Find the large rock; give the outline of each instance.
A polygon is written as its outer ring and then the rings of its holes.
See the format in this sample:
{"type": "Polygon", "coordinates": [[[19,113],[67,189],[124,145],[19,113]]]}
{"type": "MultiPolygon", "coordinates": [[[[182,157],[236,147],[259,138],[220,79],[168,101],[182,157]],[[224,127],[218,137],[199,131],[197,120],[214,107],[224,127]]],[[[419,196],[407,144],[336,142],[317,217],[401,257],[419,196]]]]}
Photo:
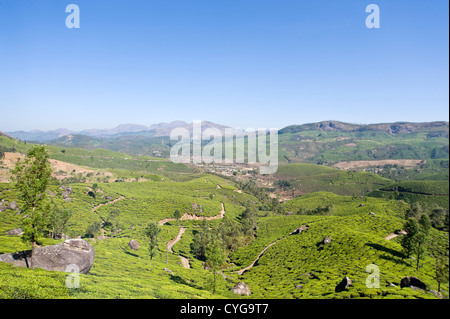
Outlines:
{"type": "Polygon", "coordinates": [[[69,186],[66,187],[62,186],[60,187],[63,191],[62,195],[63,199],[65,199],[69,198],[69,197],[72,193],[72,188],[69,186]]]}
{"type": "Polygon", "coordinates": [[[352,281],[348,277],[344,277],[342,281],[335,287],[335,292],[340,292],[344,291],[348,289],[348,287],[352,285],[352,281]]]}
{"type": "Polygon", "coordinates": [[[238,282],[232,289],[233,292],[240,295],[245,295],[249,296],[251,293],[249,286],[243,282],[238,282]]]}
{"type": "Polygon", "coordinates": [[[13,229],[6,232],[7,235],[14,236],[19,236],[23,234],[23,229],[21,228],[15,228],[17,229],[13,229]]]}
{"type": "Polygon", "coordinates": [[[139,242],[135,241],[137,240],[132,239],[128,244],[131,249],[134,250],[138,250],[140,245],[139,242]]]}
{"type": "Polygon", "coordinates": [[[414,277],[407,276],[402,279],[401,278],[400,286],[401,288],[408,287],[416,287],[421,289],[426,290],[427,288],[426,284],[422,282],[422,281],[415,277],[414,277]]]}
{"type": "MultiPolygon", "coordinates": [[[[95,250],[87,241],[80,239],[70,239],[56,245],[35,248],[33,259],[33,267],[54,271],[66,271],[67,265],[76,265],[79,269],[79,273],[85,274],[89,272],[93,264],[95,256],[95,250]]],[[[0,255],[0,261],[5,262],[22,267],[30,267],[31,250],[0,255]]]]}
{"type": "Polygon", "coordinates": [[[10,203],[7,208],[11,210],[17,210],[18,206],[16,202],[14,201],[10,203]]]}

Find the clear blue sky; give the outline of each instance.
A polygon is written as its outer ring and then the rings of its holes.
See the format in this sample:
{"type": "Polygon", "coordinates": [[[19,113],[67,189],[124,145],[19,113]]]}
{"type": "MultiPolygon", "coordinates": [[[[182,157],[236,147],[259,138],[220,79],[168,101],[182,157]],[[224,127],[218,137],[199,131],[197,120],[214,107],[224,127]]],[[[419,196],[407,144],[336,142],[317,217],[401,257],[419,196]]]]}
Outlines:
{"type": "Polygon", "coordinates": [[[387,0],[124,0],[0,0],[0,131],[65,128],[77,130],[88,128],[110,128],[120,124],[131,123],[147,125],[175,120],[208,120],[236,127],[280,128],[292,124],[300,124],[332,119],[355,123],[448,120],[449,87],[449,1],[387,0]],[[381,29],[369,29],[365,27],[366,5],[376,3],[380,9],[381,29]],[[80,9],[80,29],[66,29],[66,5],[76,3],[80,9]]]}

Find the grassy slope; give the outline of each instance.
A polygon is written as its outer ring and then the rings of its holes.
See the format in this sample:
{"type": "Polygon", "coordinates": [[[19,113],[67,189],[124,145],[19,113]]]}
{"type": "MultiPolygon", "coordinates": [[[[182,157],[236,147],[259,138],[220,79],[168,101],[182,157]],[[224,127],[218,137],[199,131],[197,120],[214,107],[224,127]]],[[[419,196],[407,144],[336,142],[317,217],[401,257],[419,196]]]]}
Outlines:
{"type": "MultiPolygon", "coordinates": [[[[398,238],[388,241],[383,238],[390,233],[400,229],[404,221],[401,217],[402,204],[394,201],[389,202],[370,199],[365,207],[357,207],[360,201],[337,197],[332,193],[329,198],[335,198],[336,216],[276,216],[261,218],[256,240],[232,255],[232,260],[242,267],[251,263],[263,248],[275,240],[280,240],[263,254],[256,266],[243,274],[240,278],[252,287],[252,296],[256,298],[359,298],[368,297],[381,298],[434,298],[433,295],[396,287],[386,287],[390,282],[399,285],[401,278],[407,275],[420,277],[432,290],[438,286],[433,277],[434,258],[429,256],[419,271],[414,268],[414,260],[403,258],[398,238]],[[381,277],[380,289],[368,289],[365,285],[365,280],[369,274],[364,271],[369,264],[374,264],[380,267],[381,277]],[[353,285],[348,292],[335,293],[334,288],[345,275],[353,280],[353,285]],[[309,229],[301,234],[288,236],[289,233],[302,225],[309,225],[309,229]],[[320,250],[317,245],[326,236],[331,236],[332,242],[320,250]],[[376,216],[369,215],[369,211],[374,211],[376,216]],[[295,288],[299,284],[303,285],[302,289],[295,288]]],[[[448,250],[448,238],[441,232],[433,231],[434,241],[430,252],[448,250]]],[[[317,197],[316,206],[325,195],[318,193],[293,203],[298,206],[311,204],[311,197],[317,197]]],[[[448,285],[443,289],[448,291],[448,285]]],[[[286,206],[292,204],[287,201],[286,206]]]]}
{"type": "Polygon", "coordinates": [[[335,193],[341,195],[361,195],[392,183],[390,180],[381,177],[377,175],[363,172],[354,173],[324,166],[311,164],[297,164],[289,164],[280,166],[276,174],[277,179],[288,180],[293,188],[299,189],[306,193],[321,191],[326,191],[335,193]]]}
{"type": "Polygon", "coordinates": [[[403,200],[409,203],[420,202],[428,205],[437,204],[444,208],[449,209],[449,181],[410,181],[408,182],[401,182],[392,184],[370,193],[369,196],[384,198],[394,198],[398,200],[403,200]]]}

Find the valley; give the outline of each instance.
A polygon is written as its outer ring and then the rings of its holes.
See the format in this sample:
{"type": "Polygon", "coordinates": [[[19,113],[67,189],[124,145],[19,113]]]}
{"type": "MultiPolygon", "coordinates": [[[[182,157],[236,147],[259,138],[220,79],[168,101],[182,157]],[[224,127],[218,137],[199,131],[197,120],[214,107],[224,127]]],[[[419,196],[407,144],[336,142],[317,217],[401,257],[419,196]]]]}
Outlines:
{"type": "MultiPolygon", "coordinates": [[[[448,195],[448,123],[397,124],[362,127],[336,122],[323,122],[309,125],[287,127],[280,131],[280,164],[275,174],[260,175],[256,164],[175,164],[163,155],[154,158],[152,152],[136,153],[142,140],[137,138],[136,145],[120,146],[124,139],[117,139],[116,150],[64,144],[60,141],[46,145],[53,171],[47,193],[48,200],[56,207],[73,212],[62,233],[54,237],[49,226],[44,226],[38,246],[56,245],[68,238],[82,238],[95,248],[95,260],[89,273],[80,275],[80,287],[75,289],[67,288],[65,272],[23,268],[0,262],[0,298],[112,299],[116,298],[199,299],[436,299],[449,297],[448,281],[441,283],[439,294],[435,268],[439,257],[448,258],[448,195]],[[428,214],[433,225],[426,251],[417,269],[415,257],[405,255],[402,243],[406,219],[415,214],[428,214]],[[380,271],[380,288],[367,288],[368,265],[377,265],[380,271]],[[150,222],[158,226],[156,253],[150,258],[150,244],[147,232],[150,222]],[[415,276],[427,286],[426,290],[400,286],[405,276],[415,276]],[[211,256],[216,248],[223,254],[223,261],[216,269],[211,256]],[[353,284],[343,291],[335,289],[345,276],[350,278],[353,284]],[[250,294],[237,294],[234,287],[244,282],[250,294]]],[[[0,135],[0,255],[31,249],[13,230],[23,227],[20,211],[23,204],[10,171],[32,148],[34,143],[13,138],[10,133],[0,135]]],[[[121,131],[122,136],[139,136],[137,131],[121,131]]]]}

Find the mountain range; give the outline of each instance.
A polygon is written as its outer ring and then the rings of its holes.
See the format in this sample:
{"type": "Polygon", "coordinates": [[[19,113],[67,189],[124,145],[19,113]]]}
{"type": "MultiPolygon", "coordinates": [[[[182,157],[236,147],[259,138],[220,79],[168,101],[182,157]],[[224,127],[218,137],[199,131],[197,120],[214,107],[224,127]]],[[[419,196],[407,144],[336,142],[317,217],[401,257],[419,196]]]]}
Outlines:
{"type": "MultiPolygon", "coordinates": [[[[80,131],[75,131],[63,128],[48,131],[34,130],[28,132],[24,131],[4,132],[13,137],[24,141],[47,142],[55,140],[68,135],[83,135],[95,138],[105,138],[118,137],[127,135],[160,137],[165,136],[170,136],[171,131],[175,128],[185,128],[192,132],[192,123],[177,120],[167,123],[152,124],[149,126],[134,124],[122,124],[114,128],[108,129],[88,129],[80,131]]],[[[419,123],[403,122],[390,123],[368,124],[353,124],[336,121],[320,121],[322,122],[287,126],[279,131],[279,134],[294,133],[315,130],[345,132],[360,132],[364,131],[383,132],[394,135],[418,132],[436,132],[444,137],[448,137],[449,127],[449,122],[441,121],[419,123]]],[[[225,129],[227,126],[207,121],[201,122],[202,129],[211,128],[225,129]]]]}

